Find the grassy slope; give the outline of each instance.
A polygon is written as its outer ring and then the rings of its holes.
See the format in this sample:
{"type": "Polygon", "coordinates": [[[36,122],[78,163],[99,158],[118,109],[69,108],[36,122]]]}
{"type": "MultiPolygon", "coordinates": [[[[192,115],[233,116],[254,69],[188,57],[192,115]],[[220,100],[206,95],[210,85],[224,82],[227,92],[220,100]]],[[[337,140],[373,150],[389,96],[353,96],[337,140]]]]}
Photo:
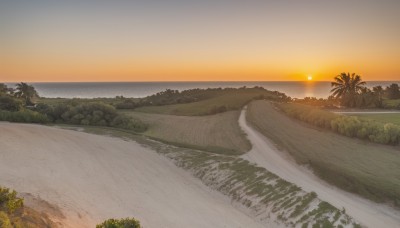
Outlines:
{"type": "Polygon", "coordinates": [[[249,105],[247,117],[248,121],[261,132],[295,157],[298,162],[302,164],[310,164],[313,169],[324,179],[346,190],[357,193],[365,197],[378,201],[384,201],[388,200],[400,205],[400,148],[375,144],[338,135],[335,133],[313,128],[308,125],[292,119],[277,111],[272,104],[264,101],[255,101],[249,105]]]}
{"type": "Polygon", "coordinates": [[[208,115],[214,107],[225,106],[229,110],[235,110],[239,109],[255,97],[262,95],[271,96],[271,92],[260,90],[251,89],[253,90],[240,91],[236,91],[232,92],[219,96],[209,99],[191,103],[171,105],[159,106],[149,106],[137,108],[136,111],[149,113],[164,114],[174,115],[195,116],[208,115]]]}
{"type": "Polygon", "coordinates": [[[144,122],[149,126],[144,135],[180,146],[199,149],[207,151],[228,154],[241,154],[247,152],[252,147],[244,135],[238,124],[239,111],[232,111],[209,116],[182,116],[166,115],[152,114],[130,111],[120,111],[125,114],[131,116],[144,122]]]}

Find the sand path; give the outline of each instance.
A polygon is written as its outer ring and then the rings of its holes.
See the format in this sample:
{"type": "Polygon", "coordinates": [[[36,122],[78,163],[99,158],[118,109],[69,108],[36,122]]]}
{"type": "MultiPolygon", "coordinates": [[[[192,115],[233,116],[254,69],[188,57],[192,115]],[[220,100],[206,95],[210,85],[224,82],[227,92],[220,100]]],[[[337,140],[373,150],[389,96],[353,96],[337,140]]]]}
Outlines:
{"type": "Polygon", "coordinates": [[[65,227],[93,227],[98,223],[108,218],[135,216],[146,228],[159,227],[261,227],[263,226],[232,206],[230,201],[226,196],[211,190],[187,172],[175,166],[171,161],[159,154],[134,142],[128,142],[120,139],[37,125],[0,123],[0,185],[10,187],[22,193],[29,193],[59,207],[66,217],[65,227]]]}
{"type": "Polygon", "coordinates": [[[400,227],[400,212],[393,209],[388,206],[375,203],[350,193],[346,192],[328,184],[317,177],[309,170],[296,164],[288,155],[278,150],[270,140],[247,124],[246,117],[246,110],[243,109],[239,119],[239,124],[247,135],[253,147],[251,151],[241,157],[263,167],[284,179],[299,186],[306,191],[310,192],[313,191],[317,193],[319,198],[330,203],[340,209],[345,208],[347,213],[363,225],[373,228],[386,227],[391,228],[400,227]]]}

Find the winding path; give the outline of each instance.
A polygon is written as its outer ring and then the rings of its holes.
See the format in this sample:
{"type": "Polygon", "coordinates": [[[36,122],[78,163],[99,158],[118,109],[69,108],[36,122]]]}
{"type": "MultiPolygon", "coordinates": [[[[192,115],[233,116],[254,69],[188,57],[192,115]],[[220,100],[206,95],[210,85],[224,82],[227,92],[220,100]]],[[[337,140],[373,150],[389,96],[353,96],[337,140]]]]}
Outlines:
{"type": "Polygon", "coordinates": [[[309,192],[315,191],[320,199],[328,202],[340,209],[345,208],[347,213],[363,225],[372,228],[391,228],[400,227],[400,212],[386,205],[378,204],[362,198],[354,194],[349,193],[330,185],[316,177],[311,171],[304,167],[297,165],[290,156],[278,150],[270,140],[247,124],[246,117],[246,108],[242,110],[239,120],[239,124],[247,136],[253,146],[251,151],[241,157],[245,159],[267,169],[284,179],[296,185],[309,192]]]}

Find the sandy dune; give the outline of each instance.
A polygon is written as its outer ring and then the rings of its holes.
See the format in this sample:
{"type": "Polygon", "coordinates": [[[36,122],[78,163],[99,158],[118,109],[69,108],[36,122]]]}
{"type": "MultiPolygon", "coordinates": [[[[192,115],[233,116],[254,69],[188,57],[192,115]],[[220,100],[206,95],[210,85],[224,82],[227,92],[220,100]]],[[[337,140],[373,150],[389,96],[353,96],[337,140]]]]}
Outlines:
{"type": "Polygon", "coordinates": [[[227,197],[206,187],[198,180],[176,166],[164,157],[133,142],[127,142],[119,139],[48,127],[35,125],[0,123],[0,185],[9,187],[23,193],[30,193],[59,207],[66,217],[66,227],[92,227],[106,218],[134,216],[140,220],[145,227],[263,227],[251,218],[234,208],[227,197]]]}
{"type": "Polygon", "coordinates": [[[263,135],[255,130],[247,124],[245,116],[246,110],[243,110],[239,119],[239,124],[247,135],[253,146],[252,150],[242,157],[263,167],[284,179],[297,185],[308,192],[313,191],[317,193],[319,198],[330,203],[338,208],[345,208],[347,213],[363,225],[373,228],[378,227],[400,227],[400,213],[392,208],[369,201],[350,193],[341,190],[322,181],[307,169],[298,165],[287,155],[279,150],[263,135]]]}

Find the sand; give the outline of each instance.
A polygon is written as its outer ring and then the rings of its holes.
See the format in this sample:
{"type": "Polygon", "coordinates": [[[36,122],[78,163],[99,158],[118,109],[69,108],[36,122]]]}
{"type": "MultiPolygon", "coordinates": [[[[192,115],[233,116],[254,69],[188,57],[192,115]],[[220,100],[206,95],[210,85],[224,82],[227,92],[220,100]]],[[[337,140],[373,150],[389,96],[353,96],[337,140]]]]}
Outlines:
{"type": "MultiPolygon", "coordinates": [[[[120,139],[37,125],[0,123],[0,185],[12,188],[22,193],[27,193],[49,203],[60,210],[64,215],[54,219],[61,221],[65,227],[92,227],[104,220],[112,217],[116,218],[132,216],[140,220],[145,228],[158,227],[262,227],[261,224],[232,206],[229,198],[208,188],[187,172],[175,166],[171,161],[159,154],[134,142],[130,142],[120,139]]],[[[35,201],[30,199],[27,203],[35,201]]]]}
{"type": "Polygon", "coordinates": [[[284,152],[279,150],[270,140],[247,124],[245,116],[246,111],[244,108],[239,119],[239,124],[247,136],[253,146],[252,150],[241,157],[261,166],[274,173],[283,179],[295,184],[308,192],[315,191],[320,199],[328,202],[340,209],[345,208],[347,213],[363,225],[371,228],[380,227],[400,227],[400,212],[386,205],[378,204],[337,188],[317,178],[308,168],[297,165],[293,159],[289,155],[284,152]]]}

